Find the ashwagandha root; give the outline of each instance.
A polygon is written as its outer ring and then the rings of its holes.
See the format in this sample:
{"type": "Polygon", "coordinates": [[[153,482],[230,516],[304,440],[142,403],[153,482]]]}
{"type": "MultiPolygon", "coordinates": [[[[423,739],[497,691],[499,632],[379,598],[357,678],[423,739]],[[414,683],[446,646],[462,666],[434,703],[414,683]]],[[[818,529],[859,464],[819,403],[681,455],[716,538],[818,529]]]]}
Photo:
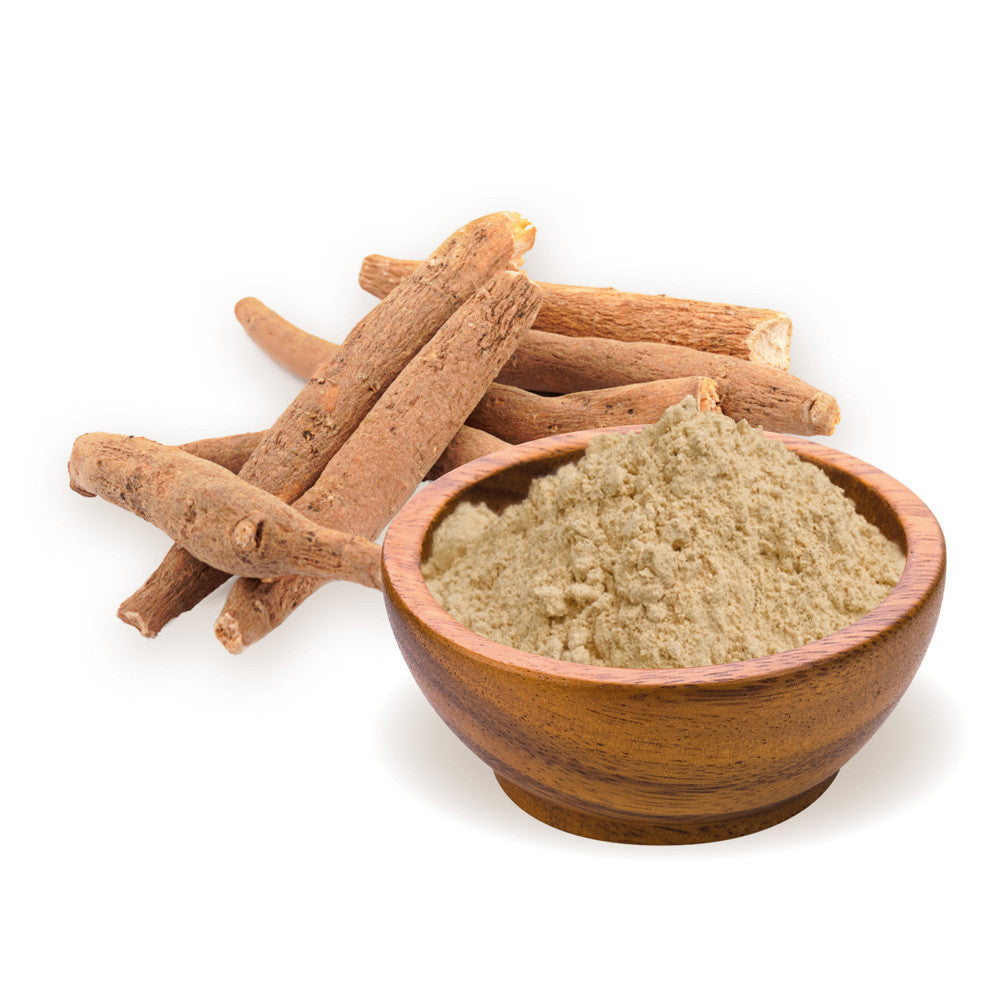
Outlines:
{"type": "Polygon", "coordinates": [[[332,361],[341,352],[341,346],[306,332],[295,326],[256,298],[249,297],[238,301],[234,310],[237,319],[248,335],[272,360],[300,378],[307,379],[322,366],[332,361]]]}
{"type": "Polygon", "coordinates": [[[308,379],[321,368],[332,362],[341,353],[341,346],[311,334],[295,326],[254,298],[249,297],[238,301],[234,310],[236,317],[250,338],[271,358],[287,370],[303,379],[308,379]]]}
{"type": "Polygon", "coordinates": [[[119,607],[117,615],[120,619],[136,628],[144,637],[153,638],[172,620],[194,607],[224,583],[230,574],[210,566],[188,553],[182,546],[174,544],[158,567],[138,590],[119,607]]]}
{"type": "MultiPolygon", "coordinates": [[[[470,461],[507,447],[510,443],[490,434],[467,425],[462,425],[428,473],[426,479],[434,479],[470,461]]],[[[186,452],[206,459],[234,472],[238,472],[265,432],[261,431],[199,440],[179,446],[186,452]]]]}
{"type": "MultiPolygon", "coordinates": [[[[409,363],[327,465],[317,482],[294,506],[315,522],[375,539],[422,480],[467,417],[535,317],[542,295],[522,273],[508,272],[497,276],[454,313],[416,357],[409,363]]],[[[216,624],[216,635],[229,651],[237,653],[269,632],[317,588],[305,576],[294,576],[267,583],[237,581],[216,624]]]]}
{"type": "MultiPolygon", "coordinates": [[[[534,227],[514,213],[498,213],[473,221],[452,235],[352,330],[333,359],[317,371],[264,437],[240,471],[241,478],[290,503],[308,489],[393,380],[450,316],[488,280],[512,266],[517,266],[534,241],[534,227]]],[[[197,559],[174,548],[146,583],[119,607],[119,616],[148,636],[155,635],[166,623],[192,607],[222,582],[218,575],[200,567],[197,559]]]]}
{"type": "Polygon", "coordinates": [[[458,307],[489,279],[508,268],[533,241],[534,228],[519,216],[501,212],[469,224],[446,241],[381,303],[385,310],[374,310],[354,328],[330,363],[315,373],[266,435],[241,472],[241,476],[284,499],[294,500],[313,484],[333,454],[350,435],[388,386],[458,307]]]}
{"type": "Polygon", "coordinates": [[[264,431],[257,431],[212,438],[202,439],[178,446],[184,451],[223,467],[234,473],[238,473],[263,438],[264,431]]]}
{"type": "MultiPolygon", "coordinates": [[[[737,358],[665,344],[623,342],[601,338],[568,337],[535,329],[525,334],[517,351],[498,377],[499,382],[524,389],[565,394],[681,378],[706,377],[716,382],[721,411],[736,419],[744,419],[767,430],[804,435],[831,434],[840,418],[835,399],[792,375],[769,366],[737,358]]],[[[271,329],[272,337],[253,337],[276,362],[291,367],[285,348],[292,346],[294,357],[321,356],[337,351],[337,345],[303,332],[256,300],[247,299],[241,318],[244,326],[271,329]],[[308,342],[296,341],[296,333],[309,337],[308,342]]],[[[483,405],[490,404],[493,389],[488,389],[483,405]]]]}
{"type": "Polygon", "coordinates": [[[425,478],[429,480],[435,479],[458,467],[476,459],[503,449],[509,446],[509,442],[487,432],[473,428],[467,424],[460,428],[428,472],[425,478]]]}
{"type": "Polygon", "coordinates": [[[836,399],[794,376],[772,367],[742,359],[667,344],[623,342],[600,338],[568,337],[532,329],[522,339],[517,352],[497,377],[497,381],[539,392],[566,393],[690,376],[711,377],[717,384],[721,411],[736,420],[746,419],[751,425],[778,432],[801,435],[832,434],[840,415],[836,399]]]}
{"type": "Polygon", "coordinates": [[[510,386],[493,384],[468,419],[469,425],[494,434],[504,434],[510,442],[516,444],[551,435],[591,428],[635,424],[655,423],[669,406],[675,405],[689,395],[693,395],[701,411],[719,411],[719,402],[715,381],[693,376],[687,378],[663,380],[607,389],[584,391],[560,396],[546,397],[510,386]]]}
{"type": "MultiPolygon", "coordinates": [[[[487,442],[479,441],[468,447],[463,440],[472,428],[487,432],[506,442],[517,443],[571,430],[631,423],[654,423],[666,408],[693,393],[701,410],[719,410],[718,394],[713,380],[692,376],[603,390],[581,392],[559,397],[547,397],[495,383],[488,388],[483,398],[470,415],[465,433],[461,429],[435,468],[455,468],[459,457],[470,456],[467,460],[488,453],[487,442]]],[[[236,307],[237,317],[253,340],[277,363],[302,376],[337,353],[339,346],[309,334],[290,323],[258,300],[243,299],[236,307]]]]}
{"type": "MultiPolygon", "coordinates": [[[[708,378],[691,377],[555,396],[544,396],[494,382],[425,477],[434,479],[470,461],[515,444],[554,434],[590,428],[656,422],[666,408],[693,394],[701,411],[719,411],[716,383],[708,378]]],[[[239,470],[264,432],[252,432],[196,441],[180,446],[184,450],[210,460],[232,471],[239,470]]]]}
{"type": "MultiPolygon", "coordinates": [[[[139,630],[145,637],[152,637],[181,610],[186,611],[224,583],[230,574],[188,557],[185,549],[176,544],[161,565],[167,571],[154,573],[141,590],[142,603],[120,609],[119,616],[139,630]]],[[[464,425],[457,431],[425,478],[434,479],[465,463],[507,447],[508,443],[482,431],[464,425]]],[[[212,461],[235,472],[241,468],[264,432],[252,432],[197,441],[181,446],[184,450],[212,461]]]]}
{"type": "Polygon", "coordinates": [[[297,573],[316,578],[348,580],[380,590],[380,548],[367,539],[317,525],[302,513],[210,461],[141,437],[91,432],[76,439],[68,466],[71,488],[85,496],[99,496],[157,526],[201,561],[228,574],[265,578],[297,573]]]}
{"type": "MultiPolygon", "coordinates": [[[[570,336],[605,337],[625,341],[652,341],[669,343],[714,353],[731,355],[788,370],[792,325],[787,315],[773,310],[672,298],[662,295],[625,293],[612,288],[595,288],[539,282],[544,301],[534,324],[538,329],[570,336]]],[[[418,265],[419,261],[403,260],[371,254],[363,261],[359,277],[361,287],[379,297],[385,296],[418,265]]]]}

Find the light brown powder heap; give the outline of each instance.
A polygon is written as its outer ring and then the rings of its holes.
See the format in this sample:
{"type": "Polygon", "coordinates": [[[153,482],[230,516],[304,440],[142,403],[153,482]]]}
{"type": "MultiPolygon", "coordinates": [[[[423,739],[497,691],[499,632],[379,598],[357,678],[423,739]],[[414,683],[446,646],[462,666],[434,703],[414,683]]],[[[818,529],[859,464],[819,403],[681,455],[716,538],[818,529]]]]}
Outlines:
{"type": "Polygon", "coordinates": [[[462,504],[438,527],[424,572],[431,592],[451,615],[478,633],[503,644],[563,660],[618,667],[687,667],[736,661],[794,648],[836,631],[867,613],[886,596],[902,574],[904,553],[854,510],[853,503],[819,470],[745,422],[698,411],[691,397],[666,411],[659,423],[637,434],[597,436],[580,460],[532,483],[528,497],[497,515],[483,505],[462,504]]]}

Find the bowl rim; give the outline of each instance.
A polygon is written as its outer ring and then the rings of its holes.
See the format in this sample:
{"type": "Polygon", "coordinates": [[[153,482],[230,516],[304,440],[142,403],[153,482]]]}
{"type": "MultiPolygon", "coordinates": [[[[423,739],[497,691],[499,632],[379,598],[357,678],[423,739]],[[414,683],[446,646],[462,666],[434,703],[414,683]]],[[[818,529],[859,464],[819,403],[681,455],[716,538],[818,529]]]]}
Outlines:
{"type": "Polygon", "coordinates": [[[946,552],[942,530],[935,516],[911,490],[881,470],[846,453],[808,439],[765,431],[766,438],[779,441],[800,457],[833,466],[877,493],[890,505],[902,525],[908,551],[901,578],[883,601],[861,618],[834,633],[794,649],[741,661],[692,667],[646,668],[607,667],[565,661],[503,645],[476,633],[448,614],[431,594],[422,575],[420,558],[428,528],[442,509],[464,491],[494,475],[527,462],[564,457],[582,449],[592,437],[607,434],[640,432],[646,425],[621,425],[559,434],[511,446],[458,467],[418,491],[399,512],[384,535],[382,563],[385,601],[394,600],[445,642],[473,656],[488,659],[506,669],[564,683],[684,687],[725,685],[772,677],[825,663],[847,652],[862,650],[896,629],[925,603],[945,572],[946,552]]]}

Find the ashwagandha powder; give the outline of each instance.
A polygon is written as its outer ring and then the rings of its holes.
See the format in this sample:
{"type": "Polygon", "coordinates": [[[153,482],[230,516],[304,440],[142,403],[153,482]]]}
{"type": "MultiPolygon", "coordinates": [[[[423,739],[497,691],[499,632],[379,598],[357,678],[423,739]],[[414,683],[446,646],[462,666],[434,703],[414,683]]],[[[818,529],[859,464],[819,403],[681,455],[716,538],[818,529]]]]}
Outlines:
{"type": "Polygon", "coordinates": [[[900,577],[905,559],[901,549],[855,511],[853,503],[819,470],[747,424],[716,413],[700,413],[691,397],[666,411],[658,423],[636,434],[601,435],[591,440],[580,460],[532,483],[528,496],[497,515],[484,505],[460,504],[438,527],[423,571],[432,594],[452,616],[483,636],[520,649],[574,662],[620,667],[685,667],[730,662],[794,648],[836,631],[867,613],[886,596],[900,577]]]}

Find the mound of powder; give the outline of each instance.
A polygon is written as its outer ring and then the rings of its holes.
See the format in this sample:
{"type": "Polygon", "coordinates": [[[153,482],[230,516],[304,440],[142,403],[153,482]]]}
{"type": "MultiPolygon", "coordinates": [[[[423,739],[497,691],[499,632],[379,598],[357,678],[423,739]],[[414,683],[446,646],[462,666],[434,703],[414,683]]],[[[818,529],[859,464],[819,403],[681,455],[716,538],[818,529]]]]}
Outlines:
{"type": "Polygon", "coordinates": [[[900,577],[905,559],[899,547],[856,512],[853,503],[819,470],[747,424],[715,413],[701,413],[691,397],[666,411],[658,423],[636,434],[593,437],[580,460],[532,483],[528,496],[497,515],[484,505],[461,504],[438,527],[423,571],[432,594],[452,616],[486,638],[531,652],[580,663],[637,668],[698,666],[735,661],[794,648],[836,631],[867,613],[886,596],[900,577]]]}

